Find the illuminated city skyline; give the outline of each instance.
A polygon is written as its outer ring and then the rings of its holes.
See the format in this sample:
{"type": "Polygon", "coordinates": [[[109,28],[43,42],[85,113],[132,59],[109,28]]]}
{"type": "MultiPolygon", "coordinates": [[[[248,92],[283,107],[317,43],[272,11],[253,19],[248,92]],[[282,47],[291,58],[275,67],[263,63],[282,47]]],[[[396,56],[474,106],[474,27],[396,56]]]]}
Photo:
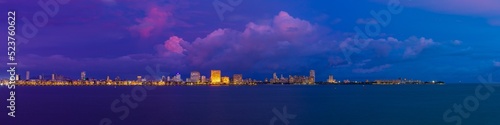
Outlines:
{"type": "MultiPolygon", "coordinates": [[[[316,80],[316,74],[315,70],[309,70],[309,76],[289,75],[286,77],[281,73],[279,78],[276,72],[268,79],[262,80],[250,78],[246,78],[241,74],[233,74],[232,77],[226,76],[221,76],[222,72],[221,70],[210,70],[209,80],[206,79],[206,76],[197,71],[190,72],[191,75],[183,80],[181,74],[177,73],[172,76],[166,76],[164,75],[160,77],[157,76],[154,78],[150,76],[145,76],[137,75],[135,80],[131,79],[122,79],[118,76],[113,80],[108,76],[104,79],[87,78],[87,75],[85,71],[80,73],[80,79],[74,80],[68,78],[54,73],[51,75],[51,79],[45,79],[40,75],[39,79],[32,79],[28,77],[25,79],[21,79],[19,74],[15,74],[15,78],[18,82],[17,84],[22,86],[29,85],[43,86],[48,85],[57,85],[55,86],[64,85],[116,85],[153,85],[157,86],[174,85],[245,85],[268,84],[298,84],[305,85],[328,84],[386,84],[390,85],[409,84],[444,84],[444,82],[435,80],[426,82],[420,80],[416,80],[404,78],[392,79],[382,79],[361,81],[345,79],[342,81],[334,79],[334,75],[330,74],[326,80],[316,80]]],[[[30,75],[30,71],[26,71],[26,76],[30,75]]],[[[2,85],[7,79],[2,79],[2,85]]]]}

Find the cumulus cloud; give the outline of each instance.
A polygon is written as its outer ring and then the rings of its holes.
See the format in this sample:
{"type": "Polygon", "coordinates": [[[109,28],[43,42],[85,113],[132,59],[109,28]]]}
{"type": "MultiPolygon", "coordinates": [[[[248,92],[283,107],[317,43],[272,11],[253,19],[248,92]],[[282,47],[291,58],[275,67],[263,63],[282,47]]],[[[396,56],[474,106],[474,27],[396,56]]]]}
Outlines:
{"type": "Polygon", "coordinates": [[[183,39],[176,36],[173,36],[168,39],[170,40],[165,41],[164,46],[160,47],[163,48],[165,48],[160,50],[161,55],[166,55],[166,53],[170,53],[169,52],[183,55],[183,52],[186,51],[182,46],[181,44],[188,44],[183,39]]]}
{"type": "MultiPolygon", "coordinates": [[[[314,36],[322,33],[315,26],[307,21],[292,17],[286,12],[282,11],[271,20],[264,23],[256,23],[252,22],[248,23],[243,31],[238,31],[231,29],[217,29],[206,36],[202,38],[198,38],[191,42],[187,42],[184,45],[182,40],[175,35],[165,42],[163,50],[168,50],[168,52],[180,53],[185,52],[183,59],[186,63],[196,67],[225,67],[239,69],[260,68],[284,68],[290,66],[286,61],[294,60],[302,65],[307,66],[308,61],[303,57],[311,56],[318,51],[323,52],[335,50],[335,46],[330,45],[331,48],[320,50],[314,50],[311,45],[318,44],[319,38],[314,36]]],[[[317,47],[328,47],[321,45],[317,47]]]]}
{"type": "MultiPolygon", "coordinates": [[[[245,71],[250,70],[254,71],[269,70],[286,70],[291,72],[296,71],[306,71],[312,68],[336,66],[347,63],[341,48],[346,46],[338,46],[342,44],[356,45],[354,38],[347,38],[343,41],[329,40],[323,40],[329,37],[323,37],[325,33],[321,31],[319,27],[301,19],[293,17],[286,12],[282,11],[270,21],[264,21],[264,23],[257,23],[251,22],[247,24],[244,30],[240,31],[229,29],[218,29],[212,32],[205,37],[195,39],[194,41],[185,41],[176,36],[172,36],[163,44],[159,48],[161,54],[167,58],[173,58],[167,56],[177,56],[176,58],[193,67],[202,69],[207,67],[220,69],[223,68],[245,71]]],[[[391,37],[386,38],[361,40],[368,41],[374,44],[369,44],[364,48],[365,52],[360,56],[355,57],[362,61],[357,67],[362,67],[372,62],[371,58],[389,57],[395,55],[401,58],[415,57],[426,49],[436,44],[432,39],[412,37],[405,40],[401,40],[391,37]]],[[[357,69],[352,71],[358,73],[369,73],[383,70],[391,66],[387,64],[367,69],[357,69]]]]}
{"type": "Polygon", "coordinates": [[[158,33],[164,28],[169,28],[174,26],[175,25],[175,21],[173,18],[173,12],[172,14],[173,8],[171,7],[165,6],[151,5],[153,6],[149,7],[146,13],[146,16],[143,18],[136,19],[137,24],[130,27],[128,28],[132,31],[138,33],[140,37],[144,38],[148,38],[149,37],[154,33],[158,33]]]}
{"type": "Polygon", "coordinates": [[[406,40],[406,43],[412,44],[411,45],[407,47],[405,51],[403,56],[407,58],[409,57],[413,57],[417,55],[424,50],[424,49],[436,44],[433,40],[434,39],[427,39],[423,37],[419,39],[415,37],[409,38],[411,39],[406,40]]]}

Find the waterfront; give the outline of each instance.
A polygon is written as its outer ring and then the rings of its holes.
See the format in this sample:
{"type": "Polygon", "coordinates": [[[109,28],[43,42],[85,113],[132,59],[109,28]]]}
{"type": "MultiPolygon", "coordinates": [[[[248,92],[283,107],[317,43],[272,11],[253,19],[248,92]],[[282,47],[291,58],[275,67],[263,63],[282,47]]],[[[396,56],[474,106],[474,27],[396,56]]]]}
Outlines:
{"type": "MultiPolygon", "coordinates": [[[[321,125],[363,125],[372,124],[403,125],[438,125],[447,124],[443,119],[443,113],[456,103],[461,103],[468,96],[474,95],[477,84],[447,85],[407,85],[393,86],[351,85],[337,85],[333,86],[327,85],[306,86],[298,85],[268,85],[246,86],[173,86],[157,87],[152,90],[147,90],[145,99],[138,103],[137,107],[132,109],[126,119],[120,120],[121,112],[115,113],[109,107],[115,99],[121,99],[121,94],[130,94],[135,87],[120,86],[116,87],[74,87],[70,86],[52,87],[41,87],[21,86],[16,88],[17,108],[17,117],[6,124],[14,123],[23,125],[40,124],[63,125],[69,124],[82,125],[98,125],[101,119],[108,118],[112,120],[114,125],[195,125],[269,125],[272,118],[276,116],[273,112],[274,107],[281,112],[285,105],[287,109],[287,113],[297,115],[294,119],[289,119],[290,125],[304,125],[308,124],[321,125]]],[[[487,100],[481,101],[478,109],[470,114],[470,118],[463,118],[463,125],[495,125],[500,124],[500,95],[497,89],[487,100]]],[[[0,87],[1,92],[7,91],[6,87],[0,87]]],[[[277,121],[276,125],[284,124],[277,121]]],[[[1,112],[7,112],[6,107],[1,112]]],[[[124,103],[117,106],[124,106],[124,103]]]]}

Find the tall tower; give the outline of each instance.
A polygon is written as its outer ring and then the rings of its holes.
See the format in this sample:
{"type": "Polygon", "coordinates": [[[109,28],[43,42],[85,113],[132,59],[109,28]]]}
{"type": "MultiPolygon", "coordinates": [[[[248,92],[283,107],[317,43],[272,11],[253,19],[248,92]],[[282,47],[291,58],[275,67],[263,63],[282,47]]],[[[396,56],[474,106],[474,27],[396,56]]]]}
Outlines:
{"type": "Polygon", "coordinates": [[[330,83],[335,83],[336,80],[335,80],[333,75],[329,75],[327,82],[330,83]]]}
{"type": "Polygon", "coordinates": [[[52,81],[55,81],[55,74],[52,74],[52,81]]]}
{"type": "Polygon", "coordinates": [[[182,82],[182,78],[180,74],[181,73],[178,73],[171,79],[175,82],[182,82]]]}
{"type": "Polygon", "coordinates": [[[191,72],[190,82],[199,83],[201,78],[200,73],[201,72],[196,71],[192,71],[194,72],[191,72]]]}
{"type": "Polygon", "coordinates": [[[309,82],[310,84],[314,84],[315,82],[315,71],[314,70],[310,70],[310,72],[309,76],[310,74],[309,78],[309,82]]]}
{"type": "Polygon", "coordinates": [[[271,83],[276,83],[278,81],[278,77],[277,77],[276,73],[273,73],[273,78],[271,79],[271,83]]]}
{"type": "Polygon", "coordinates": [[[82,72],[81,73],[81,80],[85,80],[86,78],[86,72],[84,71],[82,72]]]}
{"type": "Polygon", "coordinates": [[[242,74],[234,74],[233,77],[233,83],[236,84],[243,84],[242,74]]]}
{"type": "Polygon", "coordinates": [[[212,84],[217,84],[221,82],[221,70],[211,70],[211,74],[210,79],[212,84]]]}
{"type": "Polygon", "coordinates": [[[206,80],[206,76],[202,75],[204,76],[201,76],[201,83],[203,83],[208,82],[206,80]]]}
{"type": "Polygon", "coordinates": [[[28,71],[26,71],[26,80],[30,80],[30,72],[28,71]]]}
{"type": "Polygon", "coordinates": [[[142,81],[142,76],[138,75],[140,76],[137,76],[137,81],[142,81]]]}

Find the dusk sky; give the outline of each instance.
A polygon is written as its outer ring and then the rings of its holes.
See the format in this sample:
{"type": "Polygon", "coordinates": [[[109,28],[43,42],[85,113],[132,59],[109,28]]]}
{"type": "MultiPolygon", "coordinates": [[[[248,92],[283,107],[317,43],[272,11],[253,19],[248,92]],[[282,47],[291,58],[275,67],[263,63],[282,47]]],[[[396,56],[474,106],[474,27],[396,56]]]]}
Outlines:
{"type": "MultiPolygon", "coordinates": [[[[163,0],[151,1],[129,0],[71,0],[65,4],[59,4],[59,11],[53,15],[49,15],[47,23],[35,28],[39,30],[31,39],[25,36],[23,27],[27,24],[23,19],[33,23],[33,15],[39,12],[46,12],[39,5],[37,0],[0,0],[1,12],[7,13],[6,8],[16,8],[17,36],[23,36],[29,41],[19,44],[16,50],[19,74],[23,75],[28,69],[35,78],[40,74],[48,75],[54,73],[77,79],[81,72],[86,70],[88,77],[103,79],[107,76],[133,79],[138,75],[148,74],[144,67],[151,66],[155,70],[157,65],[161,71],[170,76],[181,73],[183,78],[188,77],[191,71],[199,71],[208,77],[211,69],[221,69],[224,76],[231,76],[235,73],[243,74],[243,78],[254,78],[258,79],[271,78],[273,72],[285,75],[308,75],[310,69],[316,70],[317,81],[325,81],[330,73],[338,80],[366,80],[408,78],[424,80],[441,80],[449,83],[466,82],[479,82],[477,76],[494,73],[500,68],[500,0],[401,0],[401,13],[390,13],[391,21],[379,22],[370,12],[388,12],[388,0],[316,0],[312,1],[300,0],[244,0],[240,3],[223,0],[163,0]],[[367,46],[358,46],[355,27],[359,27],[364,33],[366,26],[380,26],[380,33],[366,39],[359,40],[367,46]],[[213,3],[219,1],[218,7],[232,8],[232,11],[225,11],[220,18],[213,3]],[[352,50],[353,46],[361,51],[346,55],[345,50],[352,50]]],[[[3,16],[2,26],[5,32],[7,14],[3,16]]],[[[1,61],[7,62],[6,53],[1,55],[1,61]]],[[[2,73],[2,78],[7,77],[7,73],[2,73]]],[[[6,44],[1,44],[1,48],[7,48],[6,44]]],[[[6,65],[2,65],[2,69],[7,69],[6,65]]],[[[388,19],[382,15],[383,21],[388,19]]]]}

